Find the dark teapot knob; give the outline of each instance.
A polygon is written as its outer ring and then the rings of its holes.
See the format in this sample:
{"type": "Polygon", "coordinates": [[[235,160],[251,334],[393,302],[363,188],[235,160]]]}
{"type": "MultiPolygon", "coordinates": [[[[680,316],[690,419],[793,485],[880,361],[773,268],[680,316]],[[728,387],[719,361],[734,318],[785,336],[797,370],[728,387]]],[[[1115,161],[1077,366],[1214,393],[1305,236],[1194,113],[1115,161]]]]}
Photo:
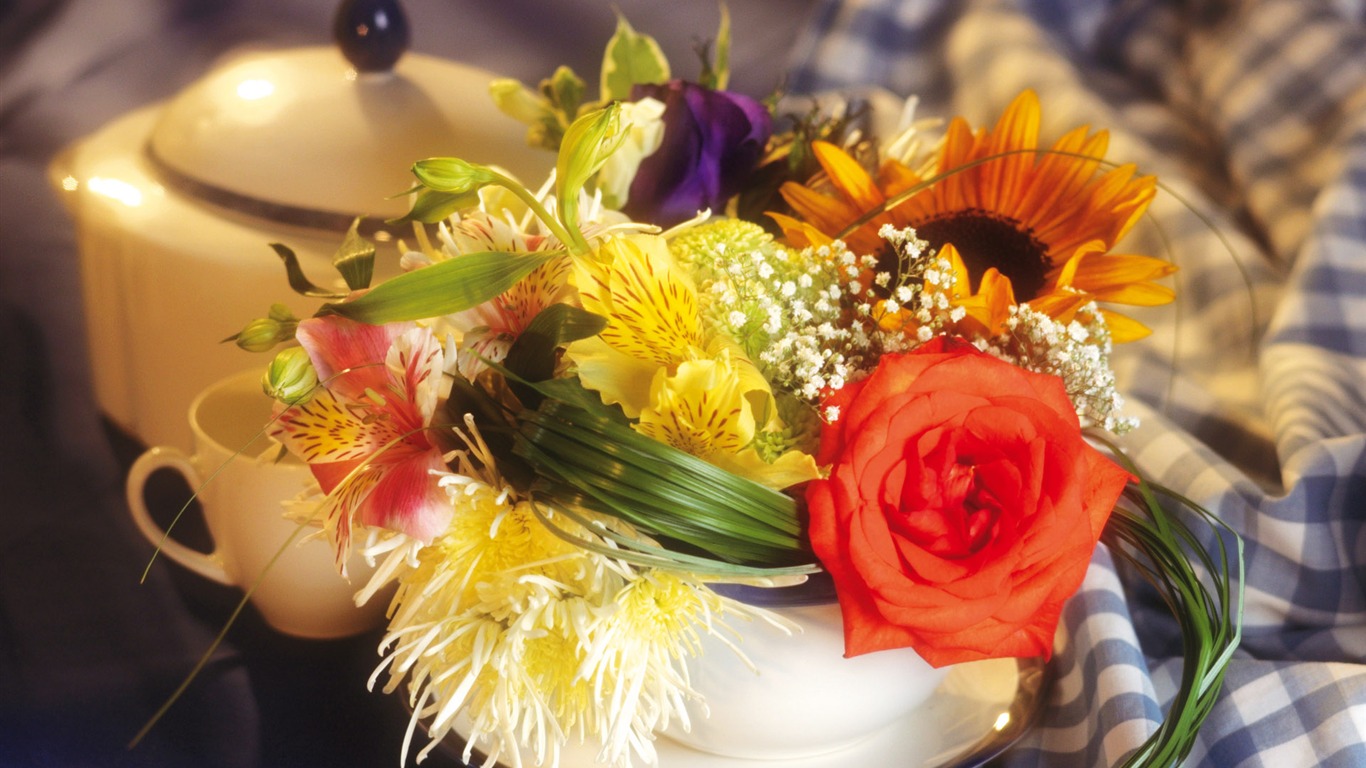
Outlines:
{"type": "Polygon", "coordinates": [[[343,54],[358,72],[376,72],[390,70],[407,49],[410,41],[409,22],[398,0],[343,0],[336,14],[333,26],[334,37],[343,54]]]}

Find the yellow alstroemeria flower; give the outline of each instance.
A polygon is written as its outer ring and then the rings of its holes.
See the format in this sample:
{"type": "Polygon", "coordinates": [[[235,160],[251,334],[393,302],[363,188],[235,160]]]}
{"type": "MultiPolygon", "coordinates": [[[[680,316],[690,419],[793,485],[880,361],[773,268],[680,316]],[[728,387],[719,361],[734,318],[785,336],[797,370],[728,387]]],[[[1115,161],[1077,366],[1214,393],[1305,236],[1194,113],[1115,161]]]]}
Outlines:
{"type": "Polygon", "coordinates": [[[636,428],[640,432],[738,475],[775,489],[782,489],[818,477],[818,469],[813,457],[799,451],[788,451],[772,463],[766,462],[752,445],[756,432],[756,419],[751,402],[745,395],[746,380],[740,367],[734,364],[729,350],[724,350],[717,357],[684,362],[678,365],[676,373],[669,376],[663,368],[656,373],[651,388],[651,405],[642,412],[636,428]]]}
{"type": "Polygon", "coordinates": [[[594,259],[576,259],[574,279],[584,309],[608,319],[607,326],[595,337],[569,344],[567,352],[585,386],[601,393],[605,402],[619,404],[628,416],[635,418],[652,402],[650,388],[657,371],[663,369],[671,375],[681,362],[712,357],[727,349],[741,375],[743,391],[765,401],[772,397],[766,381],[734,341],[722,335],[707,333],[701,318],[697,290],[688,272],[678,265],[665,239],[656,235],[633,234],[604,238],[594,259]]]}
{"type": "Polygon", "coordinates": [[[659,368],[671,369],[705,345],[695,286],[688,274],[676,266],[665,239],[656,236],[635,234],[603,238],[592,259],[576,259],[574,278],[584,310],[607,318],[607,325],[598,336],[569,344],[567,352],[585,386],[601,393],[605,402],[620,404],[627,415],[635,418],[648,403],[650,382],[659,368]]]}

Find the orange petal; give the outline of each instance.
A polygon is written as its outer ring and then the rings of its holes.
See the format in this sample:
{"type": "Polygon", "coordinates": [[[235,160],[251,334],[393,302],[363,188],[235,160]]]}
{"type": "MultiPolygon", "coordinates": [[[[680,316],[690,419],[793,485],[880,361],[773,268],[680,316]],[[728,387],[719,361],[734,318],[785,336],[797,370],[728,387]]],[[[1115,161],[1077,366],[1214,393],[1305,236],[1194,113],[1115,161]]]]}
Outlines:
{"type": "Polygon", "coordinates": [[[977,138],[965,120],[956,117],[951,122],[946,132],[938,172],[945,175],[933,189],[937,210],[954,210],[978,206],[974,191],[979,185],[975,167],[967,167],[976,157],[977,138]]]}
{"type": "Polygon", "coordinates": [[[994,268],[990,268],[983,275],[978,292],[984,299],[985,317],[983,321],[994,334],[1003,332],[1010,308],[1016,304],[1011,280],[994,268]]]}
{"type": "Polygon", "coordinates": [[[1151,334],[1151,330],[1143,324],[1126,316],[1102,309],[1101,313],[1105,318],[1114,343],[1123,343],[1143,338],[1151,334]]]}
{"type": "Polygon", "coordinates": [[[950,299],[955,302],[970,296],[970,274],[960,254],[952,243],[946,243],[938,251],[938,257],[948,262],[954,278],[954,287],[950,299]]]}
{"type": "MultiPolygon", "coordinates": [[[[985,165],[981,176],[982,182],[981,201],[988,210],[995,210],[1018,220],[1015,209],[1037,159],[1033,152],[1015,152],[985,165]]],[[[988,156],[1037,147],[1040,118],[1040,109],[1037,95],[1031,90],[1025,90],[1014,99],[1002,115],[983,147],[984,156],[988,156]]]]}
{"type": "Polygon", "coordinates": [[[1059,221],[1074,215],[1075,211],[1059,202],[1074,196],[1081,190],[1099,167],[1099,159],[1103,157],[1108,143],[1108,135],[1103,131],[1087,138],[1087,126],[1081,126],[1068,133],[1054,145],[1053,152],[1043,154],[1031,181],[1031,185],[1017,209],[1018,219],[1040,233],[1055,227],[1059,221]]]}
{"type": "Polygon", "coordinates": [[[835,234],[860,215],[862,211],[841,200],[822,194],[795,182],[785,182],[780,189],[780,194],[796,213],[817,229],[831,235],[835,234]]]}
{"type": "Polygon", "coordinates": [[[1168,261],[1154,257],[1136,254],[1088,254],[1076,271],[1073,284],[1082,289],[1092,291],[1110,289],[1120,286],[1159,279],[1170,275],[1177,271],[1177,267],[1168,261]]]}
{"type": "Polygon", "coordinates": [[[1175,292],[1172,288],[1151,282],[1139,282],[1111,289],[1105,289],[1089,291],[1097,301],[1101,301],[1136,306],[1157,306],[1172,302],[1175,298],[1175,292]]]}
{"type": "Polygon", "coordinates": [[[816,140],[812,145],[813,154],[833,183],[844,195],[848,202],[863,212],[882,205],[886,198],[867,171],[852,157],[843,150],[831,143],[816,140]]]}
{"type": "Polygon", "coordinates": [[[832,238],[803,221],[775,212],[768,212],[767,214],[783,230],[784,236],[790,245],[797,248],[826,245],[832,242],[832,238]]]}

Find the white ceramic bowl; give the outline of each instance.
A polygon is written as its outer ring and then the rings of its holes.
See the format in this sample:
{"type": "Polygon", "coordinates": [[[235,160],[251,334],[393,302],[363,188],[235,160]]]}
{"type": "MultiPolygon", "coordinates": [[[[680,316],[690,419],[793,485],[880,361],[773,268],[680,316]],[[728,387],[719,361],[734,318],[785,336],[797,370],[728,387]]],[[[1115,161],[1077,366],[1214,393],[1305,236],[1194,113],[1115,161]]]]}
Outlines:
{"type": "Polygon", "coordinates": [[[704,654],[688,663],[694,688],[705,697],[705,704],[690,704],[691,727],[687,732],[675,725],[663,735],[694,749],[728,757],[769,760],[807,757],[846,749],[908,715],[932,694],[949,670],[933,668],[911,649],[896,649],[845,659],[840,611],[837,603],[770,609],[800,625],[803,632],[790,635],[770,625],[756,622],[735,627],[743,633],[741,648],[757,668],[756,672],[716,638],[704,637],[704,654]]]}

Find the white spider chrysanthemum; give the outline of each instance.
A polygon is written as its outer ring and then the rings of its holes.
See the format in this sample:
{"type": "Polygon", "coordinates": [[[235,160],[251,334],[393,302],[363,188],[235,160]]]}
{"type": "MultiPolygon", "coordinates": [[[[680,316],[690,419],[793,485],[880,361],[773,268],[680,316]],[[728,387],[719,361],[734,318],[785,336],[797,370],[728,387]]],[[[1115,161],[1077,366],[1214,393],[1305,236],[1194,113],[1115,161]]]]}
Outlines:
{"type": "Polygon", "coordinates": [[[598,759],[617,765],[633,751],[652,764],[655,760],[652,733],[665,730],[675,719],[688,728],[686,699],[699,697],[690,686],[686,660],[700,654],[702,633],[710,634],[745,658],[727,635],[735,634],[723,621],[729,615],[765,620],[782,627],[787,626],[767,612],[724,597],[693,580],[665,571],[646,571],[626,583],[611,601],[613,608],[589,636],[582,676],[593,681],[593,697],[605,704],[606,727],[602,732],[604,748],[598,759]]]}
{"type": "MultiPolygon", "coordinates": [[[[450,454],[456,471],[440,478],[455,511],[449,530],[424,547],[385,536],[371,541],[366,552],[382,558],[378,579],[366,587],[370,593],[392,578],[398,581],[389,628],[381,647],[384,658],[370,679],[372,688],[383,677],[385,693],[405,687],[412,716],[403,748],[406,754],[420,722],[430,741],[417,755],[419,762],[459,724],[467,745],[464,759],[469,762],[478,748],[489,758],[483,765],[559,765],[562,750],[571,740],[602,745],[598,760],[621,768],[655,761],[654,734],[676,721],[687,722],[684,704],[698,695],[689,687],[686,661],[699,652],[701,633],[717,634],[728,645],[723,617],[760,618],[777,623],[768,613],[719,596],[694,578],[650,570],[639,571],[611,557],[564,542],[537,518],[537,509],[503,485],[477,432],[471,427],[466,450],[450,454]]],[[[587,534],[549,510],[540,511],[578,536],[587,534]]]]}

